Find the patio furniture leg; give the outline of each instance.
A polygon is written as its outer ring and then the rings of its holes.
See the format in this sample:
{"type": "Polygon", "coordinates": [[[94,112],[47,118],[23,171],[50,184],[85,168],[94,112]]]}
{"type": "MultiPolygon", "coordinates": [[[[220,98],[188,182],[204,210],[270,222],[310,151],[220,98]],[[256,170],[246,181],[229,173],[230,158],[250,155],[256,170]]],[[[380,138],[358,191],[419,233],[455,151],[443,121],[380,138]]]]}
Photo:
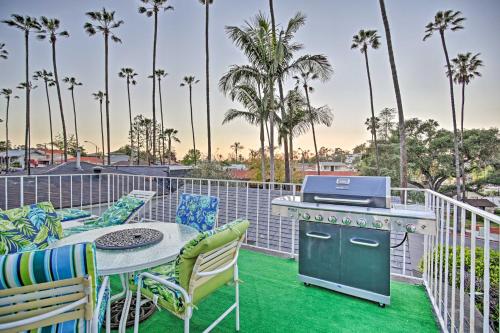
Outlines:
{"type": "Polygon", "coordinates": [[[128,289],[128,285],[127,281],[126,274],[120,274],[120,279],[122,286],[122,290],[121,292],[117,294],[112,296],[110,300],[112,302],[114,302],[126,296],[126,293],[128,289]]]}
{"type": "MultiPolygon", "coordinates": [[[[184,320],[184,333],[189,333],[190,318],[190,314],[188,312],[187,315],[184,320]]],[[[186,308],[186,311],[189,311],[190,307],[189,306],[187,310],[186,308]]]]}
{"type": "Polygon", "coordinates": [[[106,312],[106,333],[110,333],[111,321],[111,300],[112,299],[108,300],[106,312]]]}
{"type": "Polygon", "coordinates": [[[134,323],[134,333],[138,333],[139,323],[140,312],[141,302],[141,294],[142,280],[142,276],[139,276],[138,285],[137,283],[136,302],[135,314],[134,323]]]}
{"type": "Polygon", "coordinates": [[[126,325],[131,302],[132,298],[132,292],[127,288],[125,301],[123,307],[121,317],[120,319],[119,330],[120,333],[122,332],[124,333],[126,330],[126,325]]]}
{"type": "Polygon", "coordinates": [[[236,308],[235,310],[236,314],[236,331],[239,331],[240,329],[240,320],[239,301],[239,280],[238,267],[236,264],[234,267],[234,274],[235,288],[236,308]]]}

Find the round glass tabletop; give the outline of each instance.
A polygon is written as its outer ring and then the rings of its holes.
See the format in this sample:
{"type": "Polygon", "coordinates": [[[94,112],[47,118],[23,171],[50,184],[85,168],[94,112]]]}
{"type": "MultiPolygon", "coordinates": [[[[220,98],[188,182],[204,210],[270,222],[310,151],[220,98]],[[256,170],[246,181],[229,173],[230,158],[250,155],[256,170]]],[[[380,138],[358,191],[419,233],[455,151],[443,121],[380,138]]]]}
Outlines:
{"type": "Polygon", "coordinates": [[[149,228],[157,230],[163,233],[163,239],[159,243],[149,246],[126,250],[105,250],[97,249],[96,256],[98,275],[104,276],[132,272],[157,266],[166,263],[175,259],[183,245],[194,238],[198,233],[196,229],[183,225],[175,223],[155,222],[150,222],[146,223],[135,223],[96,229],[72,235],[57,241],[50,246],[57,247],[65,245],[87,242],[93,242],[98,238],[110,232],[127,229],[140,228],[149,228]]]}

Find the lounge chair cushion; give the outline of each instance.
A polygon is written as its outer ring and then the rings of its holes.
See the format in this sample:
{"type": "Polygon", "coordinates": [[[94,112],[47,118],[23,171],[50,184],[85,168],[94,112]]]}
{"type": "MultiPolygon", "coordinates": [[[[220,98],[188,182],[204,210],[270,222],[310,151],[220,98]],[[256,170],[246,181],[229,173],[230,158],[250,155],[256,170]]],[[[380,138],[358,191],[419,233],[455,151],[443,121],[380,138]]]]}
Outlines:
{"type": "MultiPolygon", "coordinates": [[[[181,250],[175,261],[157,267],[149,271],[149,272],[175,284],[179,285],[187,291],[189,290],[189,283],[195,262],[200,254],[208,252],[240,238],[245,232],[249,225],[249,221],[245,220],[236,220],[213,230],[200,233],[197,237],[186,244],[181,250]]],[[[177,314],[182,314],[185,309],[185,303],[181,293],[151,279],[143,279],[143,287],[140,292],[149,299],[153,299],[158,296],[158,305],[177,314]]],[[[192,300],[195,305],[202,299],[223,285],[232,280],[233,270],[231,269],[214,278],[196,289],[192,300]]]]}
{"type": "Polygon", "coordinates": [[[176,215],[176,223],[187,225],[196,229],[201,232],[204,231],[211,230],[215,227],[217,216],[219,200],[217,197],[199,195],[183,193],[181,196],[180,202],[177,208],[176,215]]]}
{"type": "Polygon", "coordinates": [[[63,234],[61,222],[50,202],[41,202],[39,203],[21,207],[0,212],[0,254],[4,254],[30,250],[43,249],[53,242],[61,238],[63,234]]]}
{"type": "MultiPolygon", "coordinates": [[[[95,247],[93,243],[82,243],[80,244],[68,245],[57,248],[4,255],[0,255],[0,290],[48,282],[63,280],[76,277],[90,277],[92,298],[91,297],[92,307],[94,307],[97,301],[98,280],[96,278],[95,247]]],[[[41,331],[54,332],[85,332],[85,321],[79,319],[69,321],[51,326],[41,331]]],[[[109,299],[110,291],[106,290],[99,316],[100,321],[104,319],[106,306],[109,299]]]]}
{"type": "Polygon", "coordinates": [[[94,229],[123,224],[129,219],[131,215],[144,205],[144,200],[129,196],[124,196],[117,201],[98,218],[89,220],[84,222],[84,225],[72,228],[64,229],[64,236],[68,236],[74,234],[94,229]]]}
{"type": "Polygon", "coordinates": [[[57,210],[56,212],[59,217],[60,217],[61,221],[62,222],[89,217],[92,216],[90,212],[74,208],[64,208],[66,209],[57,210]]]}

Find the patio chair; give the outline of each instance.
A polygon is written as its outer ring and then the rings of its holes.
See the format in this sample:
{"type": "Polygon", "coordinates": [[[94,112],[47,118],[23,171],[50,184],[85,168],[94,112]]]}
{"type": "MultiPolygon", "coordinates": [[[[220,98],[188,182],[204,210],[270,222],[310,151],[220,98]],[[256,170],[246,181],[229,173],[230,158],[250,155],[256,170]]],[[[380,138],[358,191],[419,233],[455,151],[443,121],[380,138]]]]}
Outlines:
{"type": "Polygon", "coordinates": [[[96,275],[95,246],[91,243],[83,243],[50,249],[4,255],[0,256],[0,323],[0,332],[34,331],[49,332],[90,332],[97,333],[106,316],[106,332],[109,332],[110,316],[109,296],[110,294],[108,277],[105,277],[99,287],[96,275]]]}
{"type": "Polygon", "coordinates": [[[60,220],[50,202],[40,202],[40,203],[29,205],[0,212],[0,230],[1,234],[0,241],[0,255],[5,254],[41,249],[46,247],[63,236],[63,231],[60,220]]]}
{"type": "Polygon", "coordinates": [[[184,332],[189,333],[189,322],[192,315],[193,307],[206,297],[230,281],[234,281],[235,289],[235,302],[204,331],[209,332],[224,318],[235,309],[236,317],[236,330],[239,331],[239,286],[237,261],[240,247],[249,224],[248,220],[236,220],[221,227],[208,231],[202,232],[183,247],[175,261],[155,268],[150,271],[138,274],[135,279],[138,283],[132,287],[137,289],[134,333],[138,333],[139,323],[139,316],[142,296],[152,300],[159,306],[167,310],[176,316],[184,320],[184,332]]]}
{"type": "Polygon", "coordinates": [[[76,220],[63,223],[64,236],[66,236],[94,229],[117,225],[125,224],[130,222],[136,218],[148,203],[149,203],[156,193],[155,191],[143,191],[135,190],[121,198],[105,211],[104,211],[100,217],[92,218],[93,219],[85,218],[82,220],[76,220]]]}
{"type": "Polygon", "coordinates": [[[179,204],[177,208],[175,222],[177,223],[186,225],[194,228],[201,232],[211,230],[215,227],[217,219],[219,199],[217,197],[200,195],[183,193],[181,196],[179,204]]]}

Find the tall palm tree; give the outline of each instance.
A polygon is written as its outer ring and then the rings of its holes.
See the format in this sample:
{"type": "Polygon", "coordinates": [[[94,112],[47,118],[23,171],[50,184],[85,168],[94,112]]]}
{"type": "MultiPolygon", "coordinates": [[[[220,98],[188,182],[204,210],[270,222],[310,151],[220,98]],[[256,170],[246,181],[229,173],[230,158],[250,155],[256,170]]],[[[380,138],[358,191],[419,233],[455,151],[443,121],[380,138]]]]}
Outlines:
{"type": "Polygon", "coordinates": [[[38,39],[43,40],[48,37],[51,45],[52,53],[52,61],[54,77],[54,82],[56,87],[58,99],[60,115],[61,119],[63,139],[64,161],[67,162],[67,136],[65,123],[65,119],[63,109],[62,96],[59,81],[57,68],[56,55],[56,42],[58,37],[69,37],[69,33],[66,31],[59,31],[60,25],[60,21],[56,18],[50,19],[44,16],[40,18],[42,28],[37,36],[38,39]]]}
{"type": "Polygon", "coordinates": [[[173,10],[173,6],[167,5],[166,6],[167,0],[141,0],[145,5],[138,8],[139,13],[144,14],[148,17],[154,17],[154,25],[153,48],[153,54],[152,71],[151,73],[153,86],[152,95],[152,106],[153,120],[152,118],[153,131],[152,135],[153,137],[152,141],[153,149],[153,163],[155,162],[156,142],[156,111],[155,106],[156,102],[155,98],[156,80],[155,82],[156,60],[157,32],[158,28],[158,12],[161,10],[165,11],[169,10],[173,10]]]}
{"type": "Polygon", "coordinates": [[[184,82],[181,83],[180,86],[187,86],[189,90],[189,101],[190,107],[191,125],[192,133],[193,147],[194,165],[196,165],[196,153],[195,155],[196,150],[195,135],[193,117],[192,96],[192,85],[196,84],[200,81],[193,76],[185,76],[183,79],[184,82]]]}
{"type": "Polygon", "coordinates": [[[294,76],[297,85],[302,85],[305,93],[308,111],[310,119],[311,128],[316,158],[317,174],[320,175],[319,156],[317,147],[316,136],[313,118],[313,109],[311,105],[309,94],[311,92],[314,90],[310,85],[312,81],[319,79],[325,80],[328,78],[322,78],[315,68],[310,66],[303,67],[299,71],[299,75],[294,76]]]}
{"type": "Polygon", "coordinates": [[[6,112],[5,119],[6,147],[6,157],[5,155],[6,163],[6,171],[8,174],[9,168],[9,154],[8,156],[9,148],[9,134],[8,130],[9,112],[10,100],[12,97],[15,98],[20,98],[17,96],[12,96],[13,91],[12,90],[12,89],[5,88],[0,91],[0,95],[3,95],[6,100],[6,112]]]}
{"type": "Polygon", "coordinates": [[[199,2],[205,6],[205,55],[206,85],[206,97],[207,119],[207,132],[208,146],[207,155],[208,161],[211,161],[211,154],[212,156],[211,147],[211,134],[210,111],[210,87],[209,64],[209,5],[213,4],[213,0],[199,0],[199,2]]]}
{"type": "Polygon", "coordinates": [[[111,164],[110,145],[111,147],[110,138],[109,106],[109,94],[108,79],[109,75],[108,64],[108,47],[110,37],[112,41],[121,43],[121,41],[113,32],[113,30],[121,26],[124,22],[123,20],[115,20],[115,11],[107,11],[104,7],[101,11],[87,12],[86,15],[95,23],[89,22],[85,22],[84,27],[85,31],[91,36],[95,35],[98,32],[102,33],[104,38],[105,66],[105,101],[106,117],[107,139],[107,154],[108,164],[111,164]]]}
{"type": "Polygon", "coordinates": [[[105,160],[104,153],[105,152],[104,135],[103,121],[102,108],[103,100],[105,97],[105,93],[101,91],[99,91],[96,93],[91,94],[93,95],[94,99],[99,101],[100,124],[101,132],[102,153],[102,162],[103,166],[105,164],[105,160]]]}
{"type": "Polygon", "coordinates": [[[53,132],[51,112],[51,107],[49,93],[49,86],[54,86],[55,84],[52,73],[47,71],[45,69],[35,72],[34,77],[33,75],[34,80],[43,80],[45,87],[46,96],[48,108],[49,118],[50,139],[51,147],[51,164],[54,164],[54,147],[53,132]]]}
{"type": "Polygon", "coordinates": [[[169,167],[171,164],[171,160],[172,152],[171,147],[172,149],[172,142],[176,142],[179,143],[181,142],[179,138],[177,136],[178,132],[179,131],[172,128],[170,128],[164,130],[164,136],[166,137],[167,141],[168,149],[167,147],[168,157],[168,163],[169,167]]]}
{"type": "Polygon", "coordinates": [[[3,20],[2,22],[9,26],[14,27],[24,32],[25,48],[25,71],[26,109],[25,148],[25,165],[28,175],[31,175],[30,158],[29,140],[30,138],[30,98],[31,86],[29,83],[29,78],[30,74],[29,69],[29,36],[30,32],[36,32],[40,31],[41,27],[36,18],[28,16],[23,16],[16,14],[11,14],[12,20],[3,20]]]}
{"type": "Polygon", "coordinates": [[[243,145],[239,142],[235,142],[230,146],[235,152],[235,161],[237,162],[239,161],[238,156],[238,151],[244,149],[243,145]]]}
{"type": "MultiPolygon", "coordinates": [[[[155,72],[156,77],[158,82],[158,88],[160,107],[161,127],[161,133],[165,132],[164,131],[164,117],[163,110],[162,95],[161,82],[162,78],[165,78],[168,74],[165,70],[161,69],[157,69],[155,72]]],[[[165,137],[163,134],[162,139],[162,153],[160,158],[161,158],[163,164],[163,158],[165,154],[165,137]]]]}
{"type": "Polygon", "coordinates": [[[401,95],[400,91],[396,65],[393,50],[391,33],[384,0],[379,0],[379,3],[386,36],[386,41],[394,88],[398,113],[399,148],[400,152],[400,188],[408,188],[408,180],[407,163],[408,165],[406,146],[406,138],[404,114],[401,95]]]}
{"type": "Polygon", "coordinates": [[[8,59],[8,52],[5,48],[5,43],[0,43],[0,58],[5,60],[8,59]]]}
{"type": "MultiPolygon", "coordinates": [[[[30,91],[35,89],[39,86],[33,85],[31,81],[30,82],[29,80],[27,85],[26,82],[20,82],[16,88],[22,90],[30,90],[30,91]]],[[[28,147],[28,166],[25,165],[25,168],[30,168],[30,164],[29,161],[31,161],[30,155],[31,151],[30,149],[31,145],[31,131],[29,131],[28,136],[28,141],[27,139],[28,147]]],[[[25,161],[26,163],[26,158],[25,161]]]]}
{"type": "Polygon", "coordinates": [[[445,56],[450,93],[454,139],[455,166],[456,174],[456,184],[457,200],[460,200],[461,187],[460,180],[460,161],[459,140],[459,136],[457,126],[455,105],[454,98],[454,93],[452,69],[445,40],[445,31],[449,30],[454,31],[463,29],[462,23],[466,19],[462,17],[460,11],[445,10],[447,11],[438,11],[435,16],[433,21],[426,25],[426,34],[423,39],[424,41],[433,35],[434,32],[438,32],[440,37],[443,50],[445,56]]]}
{"type": "Polygon", "coordinates": [[[77,81],[75,77],[64,77],[62,81],[66,83],[69,85],[68,90],[72,91],[71,92],[72,101],[74,116],[75,138],[76,136],[76,147],[78,148],[80,147],[79,142],[78,136],[77,117],[75,103],[74,94],[74,90],[76,86],[81,86],[82,84],[83,83],[77,81]]]}
{"type": "Polygon", "coordinates": [[[369,88],[370,97],[371,117],[372,126],[371,127],[372,136],[374,141],[376,160],[377,174],[380,175],[379,156],[378,146],[377,139],[377,134],[375,128],[375,114],[373,100],[373,94],[371,78],[369,66],[368,55],[368,48],[378,49],[380,45],[380,36],[378,36],[376,30],[360,30],[357,35],[354,35],[352,42],[351,49],[359,49],[362,54],[364,54],[366,68],[369,88]]]}
{"type": "Polygon", "coordinates": [[[479,58],[479,53],[474,55],[470,52],[463,54],[458,54],[457,57],[452,59],[452,72],[454,83],[461,85],[461,114],[460,137],[460,144],[462,152],[461,166],[461,170],[463,189],[463,199],[465,199],[466,193],[465,181],[464,152],[463,140],[464,128],[464,118],[465,96],[465,86],[469,84],[473,79],[482,76],[478,68],[483,66],[483,62],[479,58]]]}
{"type": "MultiPolygon", "coordinates": [[[[133,146],[132,123],[132,112],[131,107],[130,88],[130,84],[135,85],[136,83],[135,77],[138,75],[132,68],[122,68],[118,75],[120,78],[124,78],[126,79],[127,89],[128,105],[129,113],[129,130],[130,144],[131,152],[134,152],[133,151],[133,146]]],[[[129,163],[132,164],[132,153],[131,154],[129,163]]]]}

